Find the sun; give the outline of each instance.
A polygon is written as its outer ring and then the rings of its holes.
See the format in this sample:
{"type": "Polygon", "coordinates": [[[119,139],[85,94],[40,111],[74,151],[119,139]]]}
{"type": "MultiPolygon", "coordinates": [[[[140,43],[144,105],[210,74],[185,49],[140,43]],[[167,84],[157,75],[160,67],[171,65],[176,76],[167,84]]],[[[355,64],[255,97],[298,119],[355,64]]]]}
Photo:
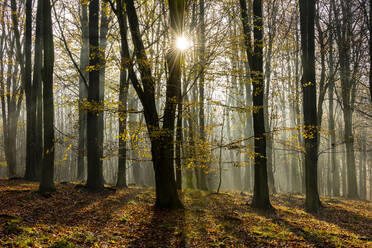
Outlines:
{"type": "Polygon", "coordinates": [[[176,45],[177,49],[181,50],[179,51],[184,51],[190,48],[192,44],[190,43],[192,42],[187,39],[187,38],[183,36],[179,36],[176,41],[176,45]]]}

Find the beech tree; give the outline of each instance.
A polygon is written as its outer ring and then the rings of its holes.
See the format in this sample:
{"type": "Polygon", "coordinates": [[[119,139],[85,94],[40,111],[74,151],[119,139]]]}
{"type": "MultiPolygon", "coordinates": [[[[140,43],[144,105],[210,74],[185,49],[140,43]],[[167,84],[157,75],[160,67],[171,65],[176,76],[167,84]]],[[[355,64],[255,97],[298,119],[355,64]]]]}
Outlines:
{"type": "Polygon", "coordinates": [[[101,53],[99,43],[99,18],[100,0],[92,0],[89,4],[89,76],[88,97],[87,124],[87,148],[88,170],[88,175],[86,184],[89,189],[94,190],[101,190],[104,186],[102,171],[102,165],[101,161],[102,155],[102,139],[99,137],[103,135],[103,129],[99,127],[99,119],[102,114],[100,98],[100,72],[101,68],[100,57],[101,53]]]}
{"type": "Polygon", "coordinates": [[[240,0],[241,14],[242,18],[245,44],[246,48],[246,52],[251,73],[250,76],[253,86],[253,114],[254,144],[254,193],[252,203],[253,207],[261,209],[271,209],[272,207],[269,198],[269,193],[267,171],[266,142],[263,99],[264,95],[263,53],[263,23],[262,0],[253,0],[253,46],[251,39],[251,31],[248,22],[248,18],[247,5],[245,0],[240,0]]]}
{"type": "Polygon", "coordinates": [[[54,48],[52,23],[51,6],[50,0],[43,0],[39,2],[43,9],[43,23],[42,21],[43,36],[43,106],[44,111],[43,120],[44,129],[43,127],[44,152],[41,177],[39,189],[40,192],[50,192],[55,190],[54,179],[54,164],[55,146],[54,123],[54,107],[53,88],[54,54],[54,48]]]}
{"type": "Polygon", "coordinates": [[[318,129],[317,122],[316,93],[315,66],[315,40],[314,35],[315,5],[315,1],[311,0],[307,1],[299,1],[300,11],[301,42],[303,75],[301,81],[303,93],[303,104],[304,126],[305,150],[305,175],[306,195],[305,206],[308,211],[314,212],[318,212],[321,206],[318,192],[317,171],[318,156],[317,151],[317,136],[318,129]]]}

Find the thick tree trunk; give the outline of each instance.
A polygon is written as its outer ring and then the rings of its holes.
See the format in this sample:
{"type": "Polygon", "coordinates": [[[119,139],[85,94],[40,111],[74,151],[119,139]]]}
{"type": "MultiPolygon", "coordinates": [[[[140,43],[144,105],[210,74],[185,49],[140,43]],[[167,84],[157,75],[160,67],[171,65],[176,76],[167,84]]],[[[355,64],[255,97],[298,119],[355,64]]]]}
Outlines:
{"type": "Polygon", "coordinates": [[[43,59],[44,63],[43,70],[43,92],[44,114],[43,118],[44,130],[44,154],[41,179],[39,189],[40,192],[48,192],[55,191],[54,180],[54,155],[55,151],[54,136],[54,119],[53,86],[54,53],[53,33],[52,26],[51,7],[50,0],[43,0],[43,12],[44,22],[43,29],[43,41],[44,55],[43,59]]]}
{"type": "Polygon", "coordinates": [[[352,111],[351,107],[347,103],[343,110],[344,120],[345,134],[344,135],[346,150],[347,173],[348,188],[347,186],[347,198],[354,199],[355,199],[359,198],[358,193],[356,175],[355,163],[354,142],[354,138],[352,130],[352,111]]]}
{"type": "Polygon", "coordinates": [[[172,209],[183,208],[182,204],[178,197],[177,189],[175,180],[173,160],[173,142],[169,142],[169,135],[165,135],[159,138],[155,138],[151,141],[152,145],[152,151],[153,161],[155,173],[156,199],[155,208],[164,209],[172,209]],[[165,179],[170,177],[172,179],[165,179]]]}
{"type": "Polygon", "coordinates": [[[32,68],[31,57],[32,35],[32,0],[26,0],[26,13],[25,36],[25,82],[26,104],[27,117],[26,121],[27,125],[26,130],[26,169],[24,178],[27,180],[37,180],[37,165],[35,162],[35,154],[34,150],[35,140],[35,132],[34,134],[36,117],[35,106],[35,102],[33,101],[33,97],[35,93],[32,86],[32,73],[31,66],[32,68]]]}
{"type": "Polygon", "coordinates": [[[302,79],[303,95],[304,130],[305,146],[305,175],[306,195],[305,206],[307,211],[314,212],[320,211],[321,203],[319,198],[318,189],[317,166],[318,162],[317,145],[318,130],[317,123],[316,92],[315,69],[315,53],[314,30],[315,4],[315,0],[310,0],[308,1],[300,1],[300,15],[301,37],[302,57],[303,75],[302,79]]]}
{"type": "MultiPolygon", "coordinates": [[[[151,72],[150,64],[147,58],[143,42],[140,34],[138,18],[133,0],[125,0],[130,29],[132,36],[132,40],[135,47],[135,54],[137,58],[139,70],[141,76],[142,86],[138,81],[132,67],[129,68],[129,75],[132,83],[140,99],[143,106],[146,123],[151,142],[151,151],[155,174],[156,196],[155,208],[166,208],[171,209],[183,207],[179,199],[176,184],[174,172],[174,127],[176,107],[177,89],[178,83],[176,79],[177,70],[170,74],[170,78],[167,82],[166,97],[163,128],[161,129],[156,108],[155,95],[155,84],[151,72]]],[[[171,22],[182,17],[182,22],[177,22],[177,26],[183,24],[184,1],[169,1],[170,9],[171,22]]],[[[174,57],[170,57],[170,61],[174,61],[174,57]]]]}
{"type": "Polygon", "coordinates": [[[87,114],[87,146],[88,168],[87,187],[92,190],[101,190],[104,186],[103,181],[101,157],[102,143],[100,143],[100,136],[99,132],[103,133],[103,130],[99,128],[99,115],[103,113],[98,109],[101,107],[100,102],[100,80],[99,35],[98,29],[100,0],[92,0],[89,4],[89,35],[90,57],[89,66],[93,68],[89,72],[88,102],[89,104],[87,114]]]}

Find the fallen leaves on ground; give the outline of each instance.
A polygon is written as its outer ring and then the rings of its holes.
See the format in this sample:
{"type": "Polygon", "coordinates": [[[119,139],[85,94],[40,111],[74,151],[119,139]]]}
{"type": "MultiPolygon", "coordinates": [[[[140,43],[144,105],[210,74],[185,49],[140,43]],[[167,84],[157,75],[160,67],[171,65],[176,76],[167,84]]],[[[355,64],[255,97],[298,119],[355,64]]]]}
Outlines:
{"type": "Polygon", "coordinates": [[[123,190],[107,190],[97,193],[90,192],[74,183],[57,184],[57,192],[49,195],[42,195],[37,192],[38,184],[21,180],[0,180],[0,247],[52,247],[56,248],[71,247],[372,247],[372,203],[347,200],[339,198],[322,198],[324,207],[319,214],[309,214],[303,210],[304,197],[299,195],[272,195],[272,203],[276,212],[266,213],[256,211],[249,206],[251,195],[243,193],[230,193],[214,194],[193,190],[185,190],[180,194],[185,205],[185,210],[169,211],[157,211],[152,208],[155,198],[152,188],[131,187],[123,190]]]}

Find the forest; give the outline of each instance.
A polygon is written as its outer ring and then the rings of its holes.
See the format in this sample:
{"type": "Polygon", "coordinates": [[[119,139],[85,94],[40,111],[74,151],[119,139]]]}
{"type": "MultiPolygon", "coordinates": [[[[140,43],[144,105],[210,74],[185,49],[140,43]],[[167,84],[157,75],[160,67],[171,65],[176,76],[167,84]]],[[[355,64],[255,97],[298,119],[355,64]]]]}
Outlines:
{"type": "Polygon", "coordinates": [[[372,247],[372,77],[372,0],[58,0],[0,0],[0,247],[314,247],[372,247]]]}

